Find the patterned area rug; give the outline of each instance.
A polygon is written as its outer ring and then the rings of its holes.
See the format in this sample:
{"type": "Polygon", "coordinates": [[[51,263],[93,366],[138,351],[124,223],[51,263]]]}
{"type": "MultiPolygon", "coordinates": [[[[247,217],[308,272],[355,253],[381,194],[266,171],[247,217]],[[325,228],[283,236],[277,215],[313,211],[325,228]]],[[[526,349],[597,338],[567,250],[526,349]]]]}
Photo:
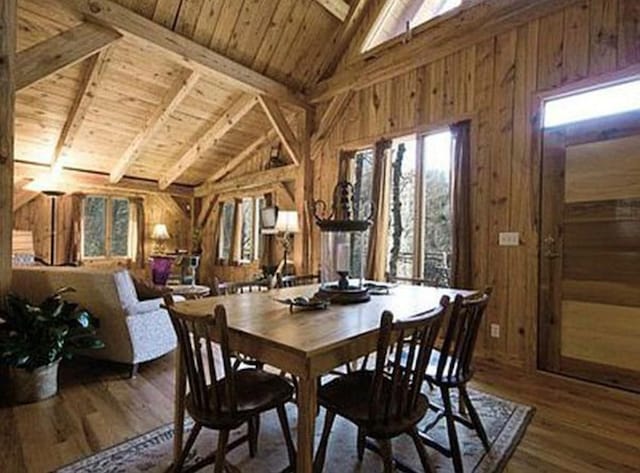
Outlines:
{"type": "MultiPolygon", "coordinates": [[[[533,414],[533,408],[519,404],[477,391],[469,390],[470,396],[480,415],[492,445],[491,450],[487,453],[474,433],[459,425],[457,429],[464,457],[465,472],[489,473],[501,472],[523,436],[533,414]]],[[[60,469],[57,473],[135,473],[139,472],[154,473],[164,472],[171,463],[173,431],[172,425],[167,425],[60,469]]],[[[251,460],[246,444],[239,447],[227,455],[227,459],[241,470],[247,472],[279,472],[288,465],[287,456],[277,416],[274,411],[262,415],[258,455],[251,460]]],[[[338,417],[334,425],[330,439],[324,471],[329,473],[370,472],[382,471],[381,461],[377,455],[367,449],[363,463],[358,462],[356,454],[356,431],[352,424],[338,417]]],[[[409,436],[402,436],[394,440],[393,446],[394,456],[417,471],[421,470],[419,460],[414,446],[409,436]]],[[[209,455],[216,446],[217,434],[203,428],[189,457],[187,465],[192,464],[209,455]]],[[[433,449],[427,448],[432,464],[438,472],[453,472],[452,461],[433,449]]],[[[431,432],[431,436],[440,443],[446,445],[447,437],[443,420],[431,432]]],[[[289,420],[295,440],[296,409],[294,405],[288,405],[289,420]]],[[[320,437],[323,420],[323,412],[317,422],[316,446],[320,437]]],[[[230,441],[244,434],[246,428],[242,427],[231,435],[230,441]]],[[[185,434],[190,431],[192,423],[188,420],[185,434]]],[[[213,472],[213,466],[209,466],[200,471],[213,472]]],[[[433,402],[439,404],[434,391],[431,395],[433,402]]],[[[429,416],[423,422],[429,422],[429,416]]],[[[453,406],[457,406],[456,398],[453,406]]]]}

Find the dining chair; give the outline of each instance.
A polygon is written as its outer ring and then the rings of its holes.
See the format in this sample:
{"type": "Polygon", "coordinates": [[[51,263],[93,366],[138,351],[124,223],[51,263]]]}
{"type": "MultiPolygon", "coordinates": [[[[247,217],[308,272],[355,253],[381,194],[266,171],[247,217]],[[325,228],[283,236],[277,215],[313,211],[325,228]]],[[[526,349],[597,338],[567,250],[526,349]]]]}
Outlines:
{"type": "Polygon", "coordinates": [[[444,341],[439,349],[434,349],[427,369],[426,380],[428,384],[439,388],[441,394],[443,407],[430,403],[429,408],[437,414],[421,431],[420,436],[424,443],[439,451],[446,456],[452,458],[455,473],[463,472],[462,458],[455,425],[459,423],[476,432],[487,452],[491,446],[479,416],[471,401],[466,386],[473,376],[473,355],[483,316],[490,299],[491,289],[487,288],[481,295],[467,299],[457,296],[453,303],[445,329],[444,341]],[[430,438],[428,433],[443,417],[446,422],[449,445],[445,446],[430,438]],[[452,405],[451,389],[457,389],[460,403],[468,413],[468,418],[454,412],[452,405]]]}
{"type": "Polygon", "coordinates": [[[215,462],[214,473],[222,473],[224,469],[238,470],[225,463],[225,453],[248,441],[251,458],[257,453],[260,414],[276,408],[287,450],[290,464],[286,471],[293,471],[295,467],[295,452],[284,405],[292,399],[293,389],[287,382],[278,376],[259,369],[232,370],[226,312],[224,306],[216,305],[213,315],[198,317],[189,316],[179,311],[170,295],[165,295],[165,303],[178,338],[182,361],[188,381],[189,393],[186,397],[185,408],[195,423],[173,471],[181,471],[185,460],[203,426],[219,431],[217,451],[190,467],[190,472],[215,462]],[[229,433],[247,423],[247,434],[229,443],[229,433]],[[214,345],[214,339],[219,345],[219,350],[214,345]]]}
{"type": "Polygon", "coordinates": [[[270,289],[268,282],[264,281],[240,281],[236,282],[229,283],[229,293],[240,294],[267,291],[270,289]]]}
{"type": "Polygon", "coordinates": [[[394,322],[393,314],[387,310],[382,314],[378,337],[375,369],[356,371],[337,378],[320,387],[318,391],[318,402],[326,411],[324,427],[314,463],[314,472],[320,473],[324,466],[329,436],[337,414],[356,425],[358,429],[357,450],[359,460],[363,459],[365,448],[369,448],[383,458],[384,472],[389,473],[393,470],[395,461],[392,454],[391,439],[405,433],[411,437],[418,452],[424,472],[432,471],[425,447],[419,436],[417,425],[427,412],[429,402],[426,396],[421,392],[434,341],[444,313],[448,310],[449,300],[445,295],[437,308],[417,316],[394,322]],[[386,366],[387,353],[394,353],[394,362],[386,366]],[[367,437],[375,439],[380,447],[366,442],[367,437]]]}
{"type": "Polygon", "coordinates": [[[318,273],[314,274],[300,275],[282,275],[281,273],[277,273],[276,278],[277,278],[276,287],[281,288],[301,286],[302,285],[316,284],[320,282],[320,276],[318,273]]]}

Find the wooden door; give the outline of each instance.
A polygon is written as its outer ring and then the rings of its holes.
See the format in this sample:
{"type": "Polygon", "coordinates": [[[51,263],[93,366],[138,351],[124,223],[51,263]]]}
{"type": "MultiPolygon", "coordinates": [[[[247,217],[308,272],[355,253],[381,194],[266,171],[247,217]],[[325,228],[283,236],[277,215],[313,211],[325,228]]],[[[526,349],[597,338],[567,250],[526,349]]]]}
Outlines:
{"type": "Polygon", "coordinates": [[[545,370],[633,390],[640,391],[640,111],[545,130],[543,137],[543,176],[542,189],[540,313],[539,342],[539,367],[545,370]]]}

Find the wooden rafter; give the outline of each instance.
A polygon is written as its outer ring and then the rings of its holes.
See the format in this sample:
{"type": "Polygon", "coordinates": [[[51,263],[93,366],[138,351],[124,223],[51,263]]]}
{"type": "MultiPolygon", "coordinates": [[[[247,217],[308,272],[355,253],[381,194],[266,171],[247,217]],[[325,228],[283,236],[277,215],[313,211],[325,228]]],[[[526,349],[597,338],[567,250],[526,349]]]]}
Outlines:
{"type": "Polygon", "coordinates": [[[337,94],[349,90],[359,90],[403,74],[465,48],[510,30],[522,24],[553,13],[578,2],[578,0],[540,0],[533,2],[529,0],[485,0],[469,2],[469,6],[463,7],[447,21],[436,22],[432,25],[427,24],[414,34],[411,41],[403,43],[402,38],[392,41],[374,55],[365,55],[360,59],[317,85],[313,90],[311,100],[315,103],[325,101],[337,94]]]}
{"type": "Polygon", "coordinates": [[[298,166],[293,164],[284,166],[246,174],[229,179],[214,183],[206,183],[196,188],[194,192],[195,197],[201,197],[214,194],[221,194],[240,190],[244,190],[267,185],[272,185],[281,182],[295,180],[297,175],[298,166]]]}
{"type": "Polygon", "coordinates": [[[347,17],[350,8],[348,4],[343,0],[316,0],[317,2],[333,15],[341,21],[345,21],[347,17]]]}
{"type": "MultiPolygon", "coordinates": [[[[169,194],[185,197],[189,197],[193,196],[193,187],[173,184],[164,190],[159,191],[157,185],[154,181],[125,177],[119,183],[115,184],[110,183],[108,174],[94,172],[65,169],[61,169],[59,176],[60,181],[65,183],[72,188],[83,189],[131,191],[136,191],[142,193],[154,193],[163,192],[169,194]]],[[[48,165],[20,161],[15,163],[15,172],[16,178],[27,178],[36,181],[50,174],[48,165]]]]}
{"type": "Polygon", "coordinates": [[[116,164],[110,175],[110,182],[115,183],[121,180],[137,159],[143,147],[149,140],[167,121],[171,115],[179,105],[188,95],[198,80],[200,75],[193,71],[185,69],[179,74],[178,78],[164,97],[160,104],[149,118],[142,129],[130,144],[116,164]]]}
{"type": "Polygon", "coordinates": [[[326,139],[331,133],[346,109],[354,93],[353,91],[347,91],[337,95],[332,99],[320,121],[317,130],[312,137],[311,154],[312,158],[317,155],[326,139]]]}
{"type": "Polygon", "coordinates": [[[51,161],[51,168],[61,167],[65,158],[69,152],[84,120],[109,61],[111,48],[106,48],[89,58],[81,82],[80,86],[60,135],[54,151],[54,155],[51,161]]]}
{"type": "Polygon", "coordinates": [[[210,148],[231,129],[254,107],[257,102],[257,97],[243,95],[212,125],[189,149],[159,180],[159,185],[161,189],[165,188],[181,176],[189,167],[195,163],[202,153],[210,148]]]}
{"type": "Polygon", "coordinates": [[[162,51],[166,55],[185,67],[194,69],[201,73],[209,75],[213,74],[252,94],[263,94],[306,109],[308,105],[306,97],[293,91],[285,85],[227,57],[182,36],[110,0],[58,0],[82,13],[89,19],[118,30],[121,34],[135,37],[162,51]]]}
{"type": "Polygon", "coordinates": [[[75,64],[99,52],[121,37],[119,33],[111,29],[92,23],[83,23],[78,26],[20,52],[16,57],[16,87],[18,91],[45,78],[58,71],[75,64]]]}
{"type": "Polygon", "coordinates": [[[216,206],[219,199],[219,195],[212,195],[207,198],[205,198],[200,213],[197,218],[196,224],[197,228],[203,228],[206,224],[213,210],[216,206]]]}
{"type": "Polygon", "coordinates": [[[23,178],[16,181],[14,186],[13,207],[13,211],[16,211],[37,197],[40,193],[26,189],[23,187],[33,181],[30,179],[23,178]]]}
{"type": "Polygon", "coordinates": [[[271,130],[254,141],[242,151],[214,173],[211,177],[206,180],[209,182],[214,182],[221,179],[240,165],[263,145],[276,138],[277,134],[275,130],[271,130]]]}
{"type": "Polygon", "coordinates": [[[260,95],[259,100],[263,109],[281,140],[284,147],[295,165],[299,164],[301,154],[300,143],[291,129],[284,114],[278,104],[273,99],[260,95]]]}

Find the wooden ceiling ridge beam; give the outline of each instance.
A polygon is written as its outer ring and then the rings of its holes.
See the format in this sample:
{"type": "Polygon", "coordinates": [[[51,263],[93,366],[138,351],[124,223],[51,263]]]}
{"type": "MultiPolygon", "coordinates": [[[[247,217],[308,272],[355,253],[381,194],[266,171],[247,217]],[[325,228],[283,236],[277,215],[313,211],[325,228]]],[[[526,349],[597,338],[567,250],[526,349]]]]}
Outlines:
{"type": "Polygon", "coordinates": [[[344,0],[315,0],[329,12],[341,21],[345,21],[348,15],[350,7],[344,0]]]}
{"type": "Polygon", "coordinates": [[[208,182],[196,188],[194,192],[195,197],[202,197],[213,194],[222,194],[234,191],[245,190],[268,185],[273,185],[281,182],[292,181],[296,179],[298,172],[299,166],[294,164],[291,164],[283,166],[245,174],[221,181],[212,183],[208,182]]]}
{"type": "Polygon", "coordinates": [[[404,44],[400,39],[394,41],[374,54],[366,55],[316,85],[311,92],[311,103],[323,102],[337,94],[349,90],[359,90],[403,74],[463,49],[510,30],[522,24],[553,13],[580,2],[580,0],[486,0],[482,2],[473,2],[445,20],[428,24],[413,35],[412,40],[404,44]]]}
{"type": "Polygon", "coordinates": [[[78,63],[106,48],[122,36],[116,31],[94,23],[85,22],[67,31],[19,52],[16,56],[16,90],[18,91],[31,85],[63,69],[78,63]]]}
{"type": "Polygon", "coordinates": [[[210,148],[240,121],[257,103],[257,97],[243,94],[240,98],[236,100],[230,108],[201,136],[197,140],[159,180],[159,186],[162,190],[175,181],[191,166],[195,163],[203,152],[210,148]]]}
{"type": "Polygon", "coordinates": [[[115,183],[119,182],[129,170],[135,162],[144,146],[158,131],[168,120],[171,115],[189,94],[199,79],[199,74],[189,69],[184,69],[178,75],[178,77],[163,98],[160,104],[148,118],[145,124],[119,159],[110,174],[110,182],[115,183]]]}
{"type": "Polygon", "coordinates": [[[279,137],[284,147],[294,164],[297,165],[302,161],[302,150],[300,142],[292,130],[282,110],[276,101],[266,96],[259,96],[258,99],[264,111],[279,137]]]}
{"type": "Polygon", "coordinates": [[[169,57],[187,68],[194,69],[203,74],[212,74],[225,79],[246,92],[258,95],[262,94],[307,110],[309,106],[306,96],[271,78],[189,39],[110,0],[57,0],[63,4],[72,8],[94,21],[115,29],[124,35],[133,36],[161,50],[169,57]]]}
{"type": "Polygon", "coordinates": [[[85,118],[105,70],[110,59],[110,48],[106,48],[89,58],[77,93],[66,120],[56,145],[52,159],[50,163],[52,169],[61,168],[65,158],[72,148],[73,143],[85,118]]]}
{"type": "Polygon", "coordinates": [[[354,94],[354,91],[348,90],[333,97],[319,123],[316,132],[312,135],[311,154],[312,160],[318,154],[326,139],[330,136],[350,102],[354,94]]]}
{"type": "Polygon", "coordinates": [[[222,167],[215,172],[212,176],[207,179],[207,182],[215,182],[220,180],[235,169],[240,165],[263,145],[276,138],[277,136],[275,129],[271,129],[266,133],[258,138],[229,161],[222,167]]]}

